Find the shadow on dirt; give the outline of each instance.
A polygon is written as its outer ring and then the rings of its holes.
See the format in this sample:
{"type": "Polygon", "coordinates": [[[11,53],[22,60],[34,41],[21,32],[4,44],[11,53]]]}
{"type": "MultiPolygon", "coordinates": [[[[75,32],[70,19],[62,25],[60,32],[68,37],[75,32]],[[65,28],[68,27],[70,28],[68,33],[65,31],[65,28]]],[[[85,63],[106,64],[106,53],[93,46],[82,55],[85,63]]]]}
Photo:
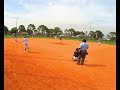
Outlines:
{"type": "Polygon", "coordinates": [[[106,67],[106,65],[94,64],[84,64],[84,66],[91,67],[106,67]]]}

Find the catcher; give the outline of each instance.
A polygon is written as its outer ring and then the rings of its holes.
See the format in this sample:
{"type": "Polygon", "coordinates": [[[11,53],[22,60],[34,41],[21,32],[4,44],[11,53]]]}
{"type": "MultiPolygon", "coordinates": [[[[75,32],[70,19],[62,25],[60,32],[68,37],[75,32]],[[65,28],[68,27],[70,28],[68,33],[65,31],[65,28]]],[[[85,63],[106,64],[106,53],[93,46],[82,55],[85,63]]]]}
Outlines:
{"type": "Polygon", "coordinates": [[[78,59],[78,57],[80,53],[80,48],[76,48],[74,52],[72,60],[73,59],[75,61],[79,60],[78,59]]]}

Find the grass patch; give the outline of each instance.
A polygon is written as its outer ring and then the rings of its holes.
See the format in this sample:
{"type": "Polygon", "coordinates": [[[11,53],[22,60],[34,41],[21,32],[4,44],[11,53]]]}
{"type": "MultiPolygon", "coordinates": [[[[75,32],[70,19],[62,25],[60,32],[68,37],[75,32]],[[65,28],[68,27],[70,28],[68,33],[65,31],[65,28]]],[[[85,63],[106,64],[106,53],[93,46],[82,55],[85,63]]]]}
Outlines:
{"type": "MultiPolygon", "coordinates": [[[[116,45],[116,42],[114,41],[108,41],[102,40],[101,43],[105,44],[116,45]]],[[[62,39],[69,40],[77,40],[81,41],[83,39],[81,38],[77,39],[79,38],[64,38],[62,39]]],[[[97,40],[93,39],[92,40],[88,39],[87,38],[87,42],[99,42],[97,40]]]]}
{"type": "Polygon", "coordinates": [[[4,38],[13,38],[13,36],[11,35],[4,35],[4,38]]]}
{"type": "Polygon", "coordinates": [[[116,42],[114,41],[103,41],[101,42],[105,44],[116,45],[116,42]]]}
{"type": "MultiPolygon", "coordinates": [[[[67,37],[63,37],[63,40],[77,40],[81,41],[82,39],[83,38],[79,38],[79,39],[74,37],[74,38],[67,37]]],[[[101,41],[101,43],[105,44],[116,45],[116,42],[114,41],[101,41]]],[[[50,37],[44,36],[36,36],[33,38],[43,38],[50,39],[48,38],[52,39],[55,37],[51,36],[48,36],[50,37]]],[[[4,35],[4,38],[13,38],[13,35],[4,35]]],[[[93,40],[87,39],[87,42],[97,42],[97,40],[93,40]]],[[[25,35],[21,35],[17,36],[17,38],[23,38],[24,36],[25,35]]],[[[32,38],[32,36],[29,36],[29,38],[32,38]]]]}
{"type": "MultiPolygon", "coordinates": [[[[36,36],[33,38],[53,38],[55,37],[51,37],[41,36],[36,36]]],[[[13,38],[15,36],[11,35],[4,35],[4,38],[13,38]]],[[[24,38],[25,35],[18,35],[17,38],[24,38]]],[[[32,36],[29,36],[29,38],[32,38],[32,36]]]]}

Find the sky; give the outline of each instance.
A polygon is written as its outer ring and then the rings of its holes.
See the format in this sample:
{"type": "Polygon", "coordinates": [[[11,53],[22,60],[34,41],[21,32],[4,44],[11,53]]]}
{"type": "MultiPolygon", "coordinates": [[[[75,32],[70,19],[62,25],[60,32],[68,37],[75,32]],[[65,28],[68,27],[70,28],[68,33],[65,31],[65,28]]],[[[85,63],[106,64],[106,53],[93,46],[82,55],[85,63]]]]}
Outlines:
{"type": "Polygon", "coordinates": [[[4,0],[4,25],[8,27],[9,30],[14,27],[16,26],[16,20],[17,20],[17,27],[20,25],[24,25],[26,29],[29,24],[33,24],[37,27],[36,28],[41,25],[46,25],[49,29],[51,28],[58,27],[62,30],[73,28],[74,29],[77,31],[87,31],[89,32],[90,30],[94,31],[99,30],[103,32],[106,36],[109,32],[116,32],[116,0],[4,0]],[[91,30],[90,28],[91,25],[91,30]],[[17,17],[18,19],[16,19],[17,17]]]}

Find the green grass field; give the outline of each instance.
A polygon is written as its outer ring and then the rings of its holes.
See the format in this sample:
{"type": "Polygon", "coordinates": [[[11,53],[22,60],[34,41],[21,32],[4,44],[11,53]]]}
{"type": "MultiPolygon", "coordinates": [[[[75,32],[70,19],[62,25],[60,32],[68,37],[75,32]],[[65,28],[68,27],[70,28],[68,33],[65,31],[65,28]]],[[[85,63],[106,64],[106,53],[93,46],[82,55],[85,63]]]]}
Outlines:
{"type": "MultiPolygon", "coordinates": [[[[116,42],[114,41],[106,41],[102,40],[101,42],[105,44],[116,45],[116,42]]],[[[81,41],[82,39],[83,38],[78,38],[80,39],[76,38],[64,37],[63,36],[63,40],[77,40],[81,41]]],[[[36,36],[33,38],[55,38],[53,37],[41,36],[36,36]]],[[[4,35],[4,38],[13,38],[13,36],[11,35],[4,35]]],[[[97,42],[97,40],[91,40],[87,39],[88,42],[97,42]]],[[[21,35],[17,36],[17,38],[23,38],[24,36],[25,35],[21,35]]],[[[32,36],[29,36],[29,38],[32,38],[32,36]]]]}

